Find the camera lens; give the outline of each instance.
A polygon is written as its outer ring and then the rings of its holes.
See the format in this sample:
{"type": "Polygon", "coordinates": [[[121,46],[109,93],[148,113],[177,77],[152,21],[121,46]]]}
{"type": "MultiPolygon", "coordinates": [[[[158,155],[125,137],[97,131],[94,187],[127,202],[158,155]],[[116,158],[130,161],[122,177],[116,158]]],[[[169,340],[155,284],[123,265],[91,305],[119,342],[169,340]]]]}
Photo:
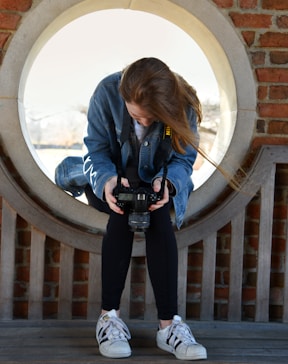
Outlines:
{"type": "Polygon", "coordinates": [[[146,231],[146,229],[148,229],[150,225],[150,212],[140,212],[142,213],[136,212],[132,212],[129,214],[128,223],[129,225],[131,230],[134,231],[146,231]]]}

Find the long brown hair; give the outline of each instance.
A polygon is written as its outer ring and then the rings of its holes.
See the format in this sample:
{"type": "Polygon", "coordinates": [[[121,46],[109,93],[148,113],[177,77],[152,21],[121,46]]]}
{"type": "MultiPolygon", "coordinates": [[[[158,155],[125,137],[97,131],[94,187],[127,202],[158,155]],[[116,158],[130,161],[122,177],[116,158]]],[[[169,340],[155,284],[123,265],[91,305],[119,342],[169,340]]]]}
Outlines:
{"type": "Polygon", "coordinates": [[[155,119],[160,121],[172,128],[172,144],[174,149],[178,152],[184,154],[186,146],[191,145],[201,155],[222,173],[232,188],[239,190],[240,186],[237,177],[230,176],[225,170],[211,159],[199,146],[199,138],[192,131],[187,118],[187,110],[189,106],[193,108],[196,114],[197,121],[200,125],[202,114],[201,104],[197,96],[195,89],[190,85],[179,75],[171,71],[167,65],[159,59],[151,57],[152,58],[143,58],[133,63],[123,70],[119,90],[125,101],[137,104],[151,114],[155,119]]]}
{"type": "Polygon", "coordinates": [[[167,65],[160,60],[152,57],[153,58],[143,58],[133,63],[123,71],[120,86],[120,92],[125,101],[136,103],[152,115],[158,120],[172,128],[172,143],[173,147],[177,152],[184,153],[184,146],[191,145],[198,150],[198,139],[191,129],[187,117],[187,108],[191,105],[195,111],[198,123],[200,123],[202,118],[201,105],[194,88],[187,83],[182,77],[171,71],[167,65]]]}

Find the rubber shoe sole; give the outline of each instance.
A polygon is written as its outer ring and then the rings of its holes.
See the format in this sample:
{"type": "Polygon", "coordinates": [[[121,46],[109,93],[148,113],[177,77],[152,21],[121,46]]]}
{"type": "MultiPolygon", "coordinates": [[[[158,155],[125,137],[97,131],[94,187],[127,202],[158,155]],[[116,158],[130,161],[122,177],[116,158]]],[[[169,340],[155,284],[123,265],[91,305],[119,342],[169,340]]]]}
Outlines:
{"type": "Polygon", "coordinates": [[[102,355],[109,358],[115,358],[113,359],[120,358],[126,358],[131,356],[131,349],[129,343],[126,341],[120,341],[114,342],[112,343],[107,341],[99,345],[99,350],[101,354],[102,355]]]}
{"type": "Polygon", "coordinates": [[[164,341],[157,340],[157,344],[158,348],[159,348],[170,353],[174,354],[177,359],[184,360],[203,360],[207,359],[207,352],[205,348],[200,344],[195,344],[191,346],[190,346],[186,353],[182,353],[178,352],[171,346],[165,343],[162,342],[164,341]]]}

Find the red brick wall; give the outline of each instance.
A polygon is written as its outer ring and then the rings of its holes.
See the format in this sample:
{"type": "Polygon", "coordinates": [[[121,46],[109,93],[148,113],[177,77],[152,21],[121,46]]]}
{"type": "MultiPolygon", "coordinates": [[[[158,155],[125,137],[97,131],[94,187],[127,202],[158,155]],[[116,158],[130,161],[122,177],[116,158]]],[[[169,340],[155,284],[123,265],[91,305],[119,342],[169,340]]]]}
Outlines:
{"type": "MultiPolygon", "coordinates": [[[[288,144],[288,136],[288,0],[211,0],[234,26],[246,47],[254,71],[258,100],[258,116],[255,127],[255,132],[251,149],[251,155],[261,144],[288,144]]],[[[271,319],[276,320],[281,317],[282,311],[286,230],[288,191],[288,164],[277,168],[276,181],[271,282],[271,319]]],[[[255,310],[256,270],[258,243],[259,200],[255,197],[248,206],[245,241],[243,285],[243,319],[253,318],[255,310]]],[[[18,217],[15,294],[14,314],[16,318],[27,317],[27,306],[29,281],[30,225],[18,217]]],[[[227,302],[229,291],[230,226],[226,226],[219,232],[217,250],[217,265],[215,293],[215,317],[224,320],[227,316],[227,302]]],[[[57,311],[60,243],[47,238],[45,258],[44,317],[53,317],[57,311]]],[[[0,65],[24,13],[29,11],[34,0],[0,0],[0,65]]],[[[198,318],[202,261],[202,243],[200,242],[190,247],[189,254],[187,314],[188,318],[198,318]]],[[[88,253],[81,251],[75,251],[75,262],[73,300],[73,314],[76,318],[85,316],[86,312],[88,269],[88,253]]],[[[143,290],[145,278],[144,265],[144,258],[134,258],[132,266],[132,316],[138,317],[143,314],[143,290]]]]}

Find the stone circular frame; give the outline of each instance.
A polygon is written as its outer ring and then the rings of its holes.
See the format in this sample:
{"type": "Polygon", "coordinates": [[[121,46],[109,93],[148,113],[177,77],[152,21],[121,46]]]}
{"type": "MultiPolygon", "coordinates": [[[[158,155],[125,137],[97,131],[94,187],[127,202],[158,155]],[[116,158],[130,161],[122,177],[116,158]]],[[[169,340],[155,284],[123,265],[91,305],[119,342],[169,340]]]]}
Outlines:
{"type": "MultiPolygon", "coordinates": [[[[220,88],[221,110],[224,110],[223,119],[229,114],[228,123],[234,113],[235,124],[228,126],[228,130],[218,133],[217,137],[221,140],[226,139],[230,142],[225,154],[220,163],[223,168],[231,172],[231,165],[236,171],[248,151],[254,128],[256,113],[256,93],[252,70],[243,44],[232,26],[213,3],[207,0],[176,0],[172,1],[162,0],[131,1],[123,0],[88,0],[84,1],[74,0],[63,0],[56,3],[47,0],[43,0],[38,4],[23,19],[22,24],[14,36],[8,49],[1,67],[0,80],[1,115],[0,123],[2,143],[19,174],[33,195],[45,205],[52,214],[90,230],[98,229],[103,230],[107,221],[107,217],[66,194],[50,181],[36,163],[26,142],[25,128],[21,128],[20,120],[24,118],[22,104],[25,80],[33,59],[48,39],[66,24],[79,17],[98,10],[121,8],[147,12],[160,16],[177,25],[190,35],[196,41],[208,58],[217,79],[220,88]]],[[[185,217],[189,218],[203,209],[220,194],[228,183],[218,171],[214,171],[208,180],[191,195],[185,217]]]]}

